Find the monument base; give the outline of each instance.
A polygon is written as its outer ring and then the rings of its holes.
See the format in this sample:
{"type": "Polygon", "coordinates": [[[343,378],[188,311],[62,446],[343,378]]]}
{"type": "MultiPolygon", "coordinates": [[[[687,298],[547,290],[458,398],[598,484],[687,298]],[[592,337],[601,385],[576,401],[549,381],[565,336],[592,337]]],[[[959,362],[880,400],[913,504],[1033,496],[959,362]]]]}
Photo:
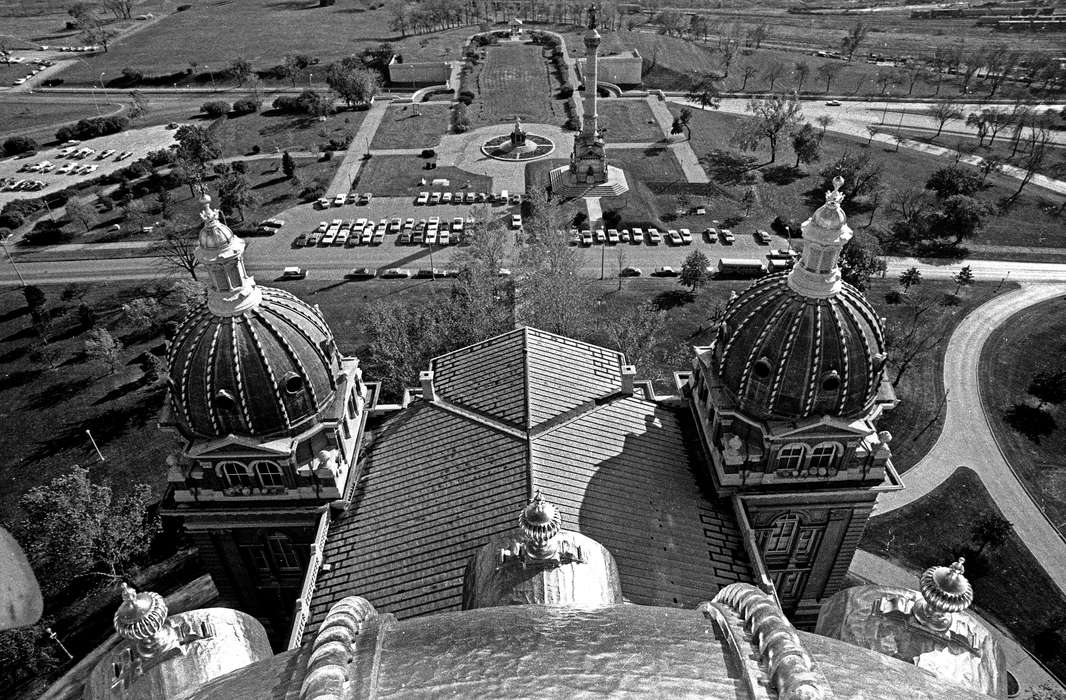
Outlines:
{"type": "Polygon", "coordinates": [[[618,196],[627,192],[629,188],[624,172],[619,168],[607,165],[607,178],[603,183],[589,184],[576,181],[570,171],[569,166],[561,166],[550,171],[550,181],[552,192],[556,197],[565,199],[583,197],[601,197],[618,196]]]}

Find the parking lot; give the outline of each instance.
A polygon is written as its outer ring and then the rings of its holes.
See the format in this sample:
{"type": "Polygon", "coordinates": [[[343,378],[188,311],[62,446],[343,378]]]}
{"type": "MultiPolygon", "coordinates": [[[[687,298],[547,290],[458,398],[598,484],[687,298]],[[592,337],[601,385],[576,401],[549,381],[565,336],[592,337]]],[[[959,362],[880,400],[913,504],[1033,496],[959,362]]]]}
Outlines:
{"type": "Polygon", "coordinates": [[[161,125],[133,130],[80,142],[75,150],[82,148],[93,149],[92,153],[82,158],[66,157],[60,154],[61,147],[42,149],[35,154],[0,159],[0,181],[14,182],[23,181],[41,181],[44,187],[32,191],[8,189],[0,190],[0,206],[11,200],[29,196],[36,197],[66,188],[84,179],[93,179],[127,166],[151,151],[167,148],[174,142],[174,130],[161,125]],[[91,172],[65,173],[59,171],[68,165],[81,166],[97,166],[91,172]],[[52,170],[33,172],[23,168],[40,164],[46,161],[53,165],[52,170]],[[117,155],[129,151],[131,156],[118,160],[117,155]],[[113,151],[106,159],[99,156],[108,151],[113,151]]]}
{"type": "MultiPolygon", "coordinates": [[[[368,268],[379,271],[389,268],[409,268],[414,271],[425,268],[449,269],[461,245],[400,245],[397,233],[389,232],[380,245],[293,247],[293,242],[299,235],[311,232],[323,221],[368,219],[372,221],[440,218],[441,222],[451,222],[455,217],[508,218],[518,207],[498,205],[454,205],[416,206],[412,197],[373,197],[367,205],[348,204],[321,209],[304,204],[276,215],[286,223],[272,236],[248,238],[248,259],[260,266],[270,264],[276,266],[279,273],[284,266],[299,266],[310,269],[309,276],[336,277],[338,268],[368,268]]],[[[684,259],[693,249],[702,250],[714,267],[720,258],[756,258],[765,262],[769,250],[788,247],[785,239],[773,234],[768,245],[757,243],[749,225],[745,225],[742,230],[735,230],[735,240],[731,245],[703,234],[703,229],[691,231],[693,242],[687,245],[671,245],[665,241],[657,245],[649,245],[646,235],[640,243],[576,245],[584,274],[594,276],[614,277],[625,267],[639,268],[644,277],[661,267],[669,266],[679,270],[684,259]]],[[[505,238],[505,264],[512,264],[515,236],[505,238]]],[[[705,228],[718,226],[711,215],[707,215],[705,228]]]]}

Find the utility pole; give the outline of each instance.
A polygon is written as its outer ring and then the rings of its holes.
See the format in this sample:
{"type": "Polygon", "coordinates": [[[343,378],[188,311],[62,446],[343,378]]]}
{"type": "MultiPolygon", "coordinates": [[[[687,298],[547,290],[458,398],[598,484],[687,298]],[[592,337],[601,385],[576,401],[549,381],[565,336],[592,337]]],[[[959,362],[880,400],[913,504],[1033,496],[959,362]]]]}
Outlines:
{"type": "Polygon", "coordinates": [[[13,257],[10,252],[6,247],[6,239],[0,238],[0,244],[8,258],[10,263],[18,278],[21,286],[25,289],[26,283],[19,270],[13,257]]]}
{"type": "Polygon", "coordinates": [[[90,440],[93,447],[97,454],[100,461],[105,463],[106,459],[102,454],[89,429],[86,429],[85,431],[90,440]]]}
{"type": "Polygon", "coordinates": [[[605,253],[607,244],[605,239],[601,244],[601,267],[600,280],[605,279],[605,253]]]}

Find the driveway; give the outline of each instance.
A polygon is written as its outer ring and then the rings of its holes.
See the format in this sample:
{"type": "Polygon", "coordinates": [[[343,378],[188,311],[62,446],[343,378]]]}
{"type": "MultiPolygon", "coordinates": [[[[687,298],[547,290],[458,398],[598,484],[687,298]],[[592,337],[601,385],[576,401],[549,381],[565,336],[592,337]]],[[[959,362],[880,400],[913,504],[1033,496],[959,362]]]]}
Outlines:
{"type": "Polygon", "coordinates": [[[979,307],[964,318],[950,338],[945,356],[944,383],[947,393],[945,423],[940,436],[928,454],[902,477],[906,488],[901,491],[885,493],[879,497],[873,515],[886,513],[918,499],[939,485],[959,466],[967,466],[976,471],[1004,516],[1013,524],[1016,532],[1061,590],[1066,594],[1066,542],[1030,496],[1002,453],[989,424],[980,396],[978,373],[981,351],[994,329],[1016,313],[1032,305],[1066,294],[1066,283],[1027,284],[1018,290],[998,296],[979,307]]]}

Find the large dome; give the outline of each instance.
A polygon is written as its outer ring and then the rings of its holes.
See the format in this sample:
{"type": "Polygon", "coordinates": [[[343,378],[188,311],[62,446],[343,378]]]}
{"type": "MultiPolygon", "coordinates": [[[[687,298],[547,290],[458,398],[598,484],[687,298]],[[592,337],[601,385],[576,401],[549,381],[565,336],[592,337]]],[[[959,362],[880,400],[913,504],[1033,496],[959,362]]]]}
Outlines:
{"type": "Polygon", "coordinates": [[[231,434],[263,436],[297,432],[332,400],[339,360],[334,338],[319,312],[285,291],[262,286],[260,303],[240,313],[230,316],[213,313],[206,302],[189,313],[178,330],[168,358],[170,370],[169,384],[174,420],[186,437],[211,438],[231,434]]]}
{"type": "Polygon", "coordinates": [[[873,404],[881,381],[885,356],[884,333],[879,319],[867,300],[851,285],[841,284],[837,293],[821,298],[800,294],[790,286],[787,272],[766,277],[751,286],[729,304],[715,342],[714,355],[715,367],[725,387],[733,394],[743,412],[758,418],[794,419],[822,415],[849,417],[868,411],[873,404]]]}

